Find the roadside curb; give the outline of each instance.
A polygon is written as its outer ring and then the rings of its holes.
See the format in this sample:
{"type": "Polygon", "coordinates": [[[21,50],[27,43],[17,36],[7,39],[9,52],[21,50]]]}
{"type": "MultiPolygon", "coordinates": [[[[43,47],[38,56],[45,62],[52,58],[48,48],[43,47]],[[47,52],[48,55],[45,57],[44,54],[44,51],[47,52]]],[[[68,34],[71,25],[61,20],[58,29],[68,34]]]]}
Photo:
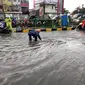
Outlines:
{"type": "MultiPolygon", "coordinates": [[[[57,29],[53,28],[39,28],[36,30],[42,31],[40,32],[45,32],[58,31],[62,31],[71,30],[75,30],[75,28],[67,27],[69,28],[55,28],[57,29]]],[[[15,28],[14,32],[21,32],[25,33],[29,32],[29,29],[17,30],[15,28]]]]}

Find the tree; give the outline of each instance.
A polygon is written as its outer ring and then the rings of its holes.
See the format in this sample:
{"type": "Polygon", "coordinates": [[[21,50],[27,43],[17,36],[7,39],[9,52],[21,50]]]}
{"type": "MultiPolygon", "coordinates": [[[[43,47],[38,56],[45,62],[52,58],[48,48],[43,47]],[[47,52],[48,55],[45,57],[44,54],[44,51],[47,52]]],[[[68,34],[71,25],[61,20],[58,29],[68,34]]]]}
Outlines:
{"type": "Polygon", "coordinates": [[[70,13],[69,10],[68,11],[65,7],[64,10],[65,15],[66,14],[70,13]]]}
{"type": "Polygon", "coordinates": [[[85,14],[85,7],[79,8],[81,7],[77,7],[72,13],[73,15],[75,14],[82,13],[80,14],[85,14]]]}

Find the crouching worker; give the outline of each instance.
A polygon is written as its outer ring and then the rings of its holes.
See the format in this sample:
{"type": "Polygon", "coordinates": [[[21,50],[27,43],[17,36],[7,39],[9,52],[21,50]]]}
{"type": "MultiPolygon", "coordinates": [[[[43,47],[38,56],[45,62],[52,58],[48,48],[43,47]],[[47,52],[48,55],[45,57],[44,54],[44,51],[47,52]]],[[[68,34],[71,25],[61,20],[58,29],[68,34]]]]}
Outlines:
{"type": "Polygon", "coordinates": [[[40,34],[40,30],[37,30],[31,29],[28,34],[29,38],[29,42],[30,40],[31,42],[33,37],[36,42],[38,37],[41,41],[41,38],[39,32],[40,34]]]}

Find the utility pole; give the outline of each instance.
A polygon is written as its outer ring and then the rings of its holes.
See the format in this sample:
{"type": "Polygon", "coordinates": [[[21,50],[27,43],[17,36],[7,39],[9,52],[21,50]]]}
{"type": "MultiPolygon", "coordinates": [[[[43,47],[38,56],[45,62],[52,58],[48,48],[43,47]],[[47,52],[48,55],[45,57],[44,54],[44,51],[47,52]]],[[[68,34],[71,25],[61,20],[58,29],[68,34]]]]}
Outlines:
{"type": "Polygon", "coordinates": [[[58,0],[57,5],[57,15],[61,14],[60,13],[60,0],[58,0]]]}
{"type": "Polygon", "coordinates": [[[4,0],[1,0],[2,7],[3,15],[4,13],[4,18],[6,18],[4,8],[3,4],[4,6],[3,1],[4,0]]]}
{"type": "Polygon", "coordinates": [[[62,14],[64,14],[64,0],[62,0],[62,14]]]}

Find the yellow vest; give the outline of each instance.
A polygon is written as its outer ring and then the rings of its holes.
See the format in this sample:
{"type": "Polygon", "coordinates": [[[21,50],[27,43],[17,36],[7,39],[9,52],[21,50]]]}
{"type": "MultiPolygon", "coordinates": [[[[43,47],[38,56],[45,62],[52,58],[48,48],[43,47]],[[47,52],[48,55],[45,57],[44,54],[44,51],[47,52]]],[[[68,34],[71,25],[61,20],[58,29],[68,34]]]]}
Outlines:
{"type": "Polygon", "coordinates": [[[8,28],[8,29],[12,31],[12,22],[11,18],[7,18],[5,19],[6,25],[8,28]]]}

